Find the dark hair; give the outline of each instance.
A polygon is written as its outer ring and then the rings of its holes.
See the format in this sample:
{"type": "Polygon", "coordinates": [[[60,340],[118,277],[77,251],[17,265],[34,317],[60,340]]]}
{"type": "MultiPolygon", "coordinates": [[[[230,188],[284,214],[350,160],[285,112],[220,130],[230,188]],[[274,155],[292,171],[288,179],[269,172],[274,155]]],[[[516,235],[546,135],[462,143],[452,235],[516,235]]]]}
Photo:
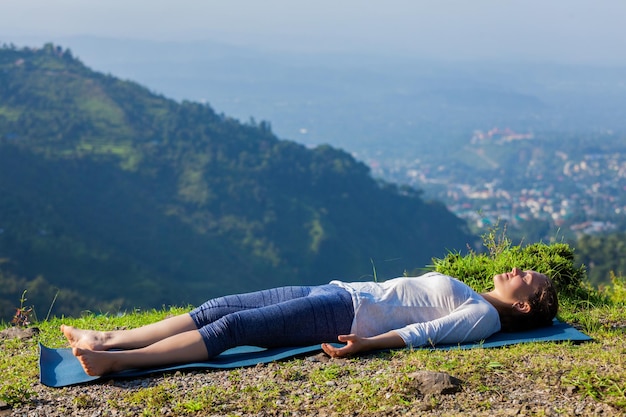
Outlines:
{"type": "Polygon", "coordinates": [[[512,332],[528,330],[540,327],[546,327],[552,325],[554,317],[556,316],[558,309],[558,299],[557,292],[549,278],[546,285],[544,285],[526,300],[530,306],[530,311],[526,313],[519,311],[512,306],[496,306],[500,317],[501,325],[501,331],[506,332],[512,332]]]}

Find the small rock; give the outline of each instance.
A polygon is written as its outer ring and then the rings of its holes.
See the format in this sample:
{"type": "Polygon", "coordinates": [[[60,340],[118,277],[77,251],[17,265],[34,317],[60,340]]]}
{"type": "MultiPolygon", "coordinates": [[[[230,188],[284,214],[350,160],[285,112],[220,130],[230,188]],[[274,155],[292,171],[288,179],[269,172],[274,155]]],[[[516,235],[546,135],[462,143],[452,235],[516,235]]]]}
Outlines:
{"type": "Polygon", "coordinates": [[[415,389],[422,395],[447,394],[452,394],[458,392],[461,388],[462,381],[443,372],[419,371],[408,375],[411,381],[410,383],[411,387],[415,389]]]}
{"type": "Polygon", "coordinates": [[[330,357],[324,353],[323,352],[312,356],[307,356],[305,360],[309,362],[319,362],[326,363],[330,361],[330,357]]]}
{"type": "Polygon", "coordinates": [[[23,340],[31,338],[35,336],[39,333],[39,329],[35,327],[24,328],[18,327],[10,327],[1,331],[0,332],[0,339],[9,339],[18,338],[23,340]]]}
{"type": "Polygon", "coordinates": [[[565,388],[565,392],[569,395],[572,395],[576,393],[578,391],[578,387],[572,386],[568,386],[565,388]]]}

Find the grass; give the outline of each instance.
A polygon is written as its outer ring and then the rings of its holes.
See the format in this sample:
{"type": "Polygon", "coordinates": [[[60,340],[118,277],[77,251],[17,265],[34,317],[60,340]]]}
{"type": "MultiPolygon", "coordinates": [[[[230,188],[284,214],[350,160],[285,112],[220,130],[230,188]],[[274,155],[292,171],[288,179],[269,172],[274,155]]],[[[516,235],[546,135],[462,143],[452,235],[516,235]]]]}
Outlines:
{"type": "Polygon", "coordinates": [[[51,347],[67,346],[59,328],[61,322],[83,328],[104,329],[133,328],[187,311],[189,308],[173,308],[108,315],[89,314],[76,318],[52,318],[35,324],[41,331],[31,340],[0,340],[0,400],[16,408],[37,404],[41,396],[54,396],[69,415],[76,410],[114,410],[116,415],[287,415],[294,414],[425,415],[431,412],[438,415],[512,415],[563,415],[582,414],[623,415],[626,411],[626,283],[622,277],[613,277],[612,284],[600,290],[575,291],[563,298],[559,318],[576,325],[595,340],[581,344],[563,343],[526,343],[498,349],[436,351],[426,350],[402,350],[341,360],[317,361],[297,359],[250,368],[172,374],[151,377],[135,386],[117,382],[106,386],[106,394],[81,387],[76,388],[50,389],[38,384],[37,347],[39,342],[51,347]],[[462,391],[455,394],[425,397],[416,390],[411,374],[419,369],[445,372],[463,381],[462,391]]]}
{"type": "MultiPolygon", "coordinates": [[[[257,414],[268,410],[311,413],[315,410],[329,410],[340,415],[357,411],[362,415],[436,409],[451,401],[445,398],[421,398],[412,391],[408,375],[417,370],[432,370],[446,372],[464,381],[464,393],[452,397],[461,403],[456,408],[487,412],[521,386],[531,386],[534,391],[566,390],[572,401],[588,399],[626,413],[626,314],[623,303],[612,303],[600,306],[570,306],[561,314],[593,337],[594,341],[578,345],[567,343],[528,343],[500,349],[445,351],[416,350],[401,351],[325,363],[318,363],[298,359],[267,365],[264,371],[255,375],[254,368],[217,371],[226,374],[225,382],[191,384],[179,390],[183,375],[167,375],[156,379],[145,387],[120,391],[112,398],[108,398],[104,407],[123,411],[134,410],[132,415],[160,415],[165,408],[173,415],[240,414],[257,414]],[[511,379],[522,381],[510,386],[511,379]]],[[[188,310],[184,308],[167,309],[135,312],[113,316],[90,314],[77,318],[53,318],[37,324],[40,332],[36,338],[24,341],[16,339],[0,341],[0,373],[4,376],[0,382],[0,399],[13,407],[28,404],[36,400],[39,393],[37,361],[37,342],[54,347],[66,346],[58,327],[62,322],[76,326],[99,329],[113,329],[137,327],[188,310]]],[[[75,408],[103,407],[102,400],[87,393],[78,391],[69,395],[68,404],[75,408]]],[[[67,391],[42,388],[68,395],[67,391]]],[[[208,381],[213,371],[207,371],[208,381]]]]}

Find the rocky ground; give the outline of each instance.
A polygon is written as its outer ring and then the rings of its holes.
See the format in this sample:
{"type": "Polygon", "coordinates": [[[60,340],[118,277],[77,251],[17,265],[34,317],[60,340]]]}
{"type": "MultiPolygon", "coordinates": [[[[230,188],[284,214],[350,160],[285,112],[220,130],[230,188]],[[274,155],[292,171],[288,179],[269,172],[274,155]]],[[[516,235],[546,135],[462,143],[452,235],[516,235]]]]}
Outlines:
{"type": "Polygon", "coordinates": [[[536,381],[524,375],[491,372],[480,378],[480,385],[445,378],[445,373],[404,372],[401,355],[383,359],[372,357],[355,360],[337,360],[317,355],[302,360],[268,364],[234,371],[218,370],[169,374],[129,380],[104,380],[98,383],[55,389],[38,384],[32,387],[34,395],[30,404],[0,411],[0,415],[27,416],[95,416],[190,415],[244,415],[267,416],[286,415],[301,416],[316,415],[320,416],[369,415],[402,416],[406,415],[437,416],[473,415],[478,416],[622,416],[624,412],[595,400],[561,381],[557,369],[544,373],[536,381]],[[359,405],[350,410],[338,409],[337,403],[331,404],[324,399],[339,392],[348,393],[347,401],[359,405]],[[372,392],[367,387],[367,381],[378,382],[382,378],[396,378],[398,384],[381,384],[387,392],[372,392]],[[395,404],[372,410],[372,403],[381,403],[377,398],[403,398],[395,404]],[[331,366],[335,375],[325,381],[317,380],[312,376],[331,366]],[[260,387],[281,387],[278,391],[264,392],[260,387]],[[269,400],[258,402],[249,396],[267,396],[269,400]],[[350,377],[341,377],[342,369],[350,377]],[[194,412],[194,400],[197,405],[198,411],[194,412]]]}
{"type": "MultiPolygon", "coordinates": [[[[366,355],[348,359],[332,359],[322,353],[286,361],[230,370],[203,370],[154,375],[141,378],[112,380],[104,377],[97,382],[62,388],[50,388],[38,383],[34,373],[26,379],[33,382],[13,407],[0,401],[0,417],[9,416],[180,416],[184,415],[203,416],[406,416],[625,416],[626,389],[623,370],[626,351],[626,323],[621,319],[601,323],[609,332],[591,342],[575,345],[565,343],[525,344],[499,349],[397,351],[383,354],[366,355]]],[[[0,332],[0,338],[16,338],[24,341],[19,350],[3,349],[2,355],[20,355],[36,347],[37,330],[8,328],[0,332]]],[[[34,371],[33,363],[27,367],[34,371]]]]}

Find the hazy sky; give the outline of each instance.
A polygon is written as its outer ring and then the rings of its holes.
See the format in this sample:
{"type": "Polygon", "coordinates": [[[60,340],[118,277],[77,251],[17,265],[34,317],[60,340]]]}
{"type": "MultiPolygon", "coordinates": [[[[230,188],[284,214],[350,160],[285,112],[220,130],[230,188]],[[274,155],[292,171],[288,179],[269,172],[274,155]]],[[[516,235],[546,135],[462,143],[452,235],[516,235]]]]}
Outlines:
{"type": "Polygon", "coordinates": [[[593,63],[607,65],[626,65],[626,1],[620,0],[327,0],[304,1],[284,0],[54,0],[0,0],[0,41],[20,43],[26,37],[55,41],[63,37],[81,35],[158,40],[210,40],[269,48],[326,51],[360,51],[418,54],[431,58],[456,59],[522,59],[593,63]]]}

